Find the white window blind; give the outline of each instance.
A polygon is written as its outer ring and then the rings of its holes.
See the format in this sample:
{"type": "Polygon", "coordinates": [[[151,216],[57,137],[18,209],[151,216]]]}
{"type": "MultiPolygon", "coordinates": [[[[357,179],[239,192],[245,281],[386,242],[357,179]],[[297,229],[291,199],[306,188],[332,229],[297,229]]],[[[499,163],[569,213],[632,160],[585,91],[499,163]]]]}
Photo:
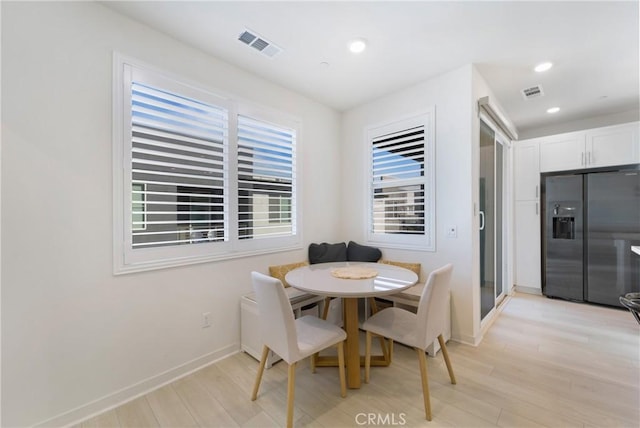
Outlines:
{"type": "Polygon", "coordinates": [[[430,250],[435,249],[433,235],[434,223],[434,204],[433,193],[435,176],[434,171],[434,154],[433,109],[426,113],[370,128],[367,133],[367,144],[370,162],[369,177],[369,202],[367,228],[368,242],[391,247],[430,250]]]}
{"type": "Polygon", "coordinates": [[[372,142],[372,172],[373,184],[372,207],[373,219],[372,224],[374,233],[419,234],[423,235],[425,231],[425,224],[424,163],[425,158],[424,137],[424,126],[413,128],[374,138],[372,142]]]}
{"type": "Polygon", "coordinates": [[[296,131],[242,115],[238,115],[238,149],[237,171],[238,179],[238,239],[256,239],[292,236],[296,234],[295,216],[291,214],[296,210],[295,188],[296,178],[295,162],[296,146],[296,131]]]}
{"type": "Polygon", "coordinates": [[[131,245],[133,249],[228,240],[226,221],[228,215],[227,168],[228,114],[226,109],[140,82],[133,81],[131,85],[131,206],[132,240],[131,245]]]}
{"type": "Polygon", "coordinates": [[[301,124],[295,116],[246,101],[240,102],[231,95],[220,96],[199,85],[125,57],[114,54],[114,137],[113,141],[114,273],[120,274],[206,262],[301,248],[300,222],[302,215],[296,202],[298,183],[296,162],[301,124]]]}

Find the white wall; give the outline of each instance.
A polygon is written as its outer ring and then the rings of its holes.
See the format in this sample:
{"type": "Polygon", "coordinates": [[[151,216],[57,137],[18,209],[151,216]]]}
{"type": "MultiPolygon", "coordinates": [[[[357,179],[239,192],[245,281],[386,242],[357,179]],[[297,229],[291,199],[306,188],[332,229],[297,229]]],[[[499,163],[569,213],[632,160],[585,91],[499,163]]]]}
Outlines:
{"type": "Polygon", "coordinates": [[[239,349],[239,297],[250,290],[249,271],[266,271],[268,265],[306,259],[306,243],[337,240],[340,235],[339,189],[341,185],[339,163],[340,118],[339,113],[217,60],[94,3],[2,3],[2,262],[2,426],[32,425],[48,420],[54,425],[68,423],[150,388],[179,374],[239,349]],[[213,88],[296,115],[302,119],[304,248],[293,252],[113,277],[112,272],[112,164],[111,157],[112,54],[114,50],[213,88]],[[213,328],[200,329],[202,312],[211,311],[213,328]]]}
{"type": "Polygon", "coordinates": [[[423,272],[428,272],[448,262],[453,262],[454,268],[451,285],[452,299],[452,337],[457,340],[473,344],[475,325],[474,295],[480,292],[471,288],[474,283],[472,276],[472,189],[475,182],[472,177],[472,66],[468,65],[425,82],[350,110],[343,115],[342,138],[343,142],[342,193],[342,233],[346,241],[350,239],[362,243],[365,238],[364,221],[366,209],[367,146],[365,142],[365,128],[425,110],[428,106],[435,106],[436,206],[436,252],[407,251],[382,248],[383,256],[388,259],[422,263],[423,272]],[[451,225],[457,226],[457,238],[447,238],[446,228],[451,225]]]}

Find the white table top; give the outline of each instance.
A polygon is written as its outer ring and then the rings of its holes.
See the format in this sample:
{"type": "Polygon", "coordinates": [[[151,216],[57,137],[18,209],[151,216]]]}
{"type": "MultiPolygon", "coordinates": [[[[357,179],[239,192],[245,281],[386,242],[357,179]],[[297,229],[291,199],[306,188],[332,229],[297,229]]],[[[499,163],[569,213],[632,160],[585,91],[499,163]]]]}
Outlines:
{"type": "Polygon", "coordinates": [[[377,263],[349,262],[337,262],[335,263],[323,263],[306,266],[295,269],[286,274],[285,279],[293,287],[315,294],[334,297],[369,297],[393,294],[410,287],[418,282],[418,276],[413,272],[407,269],[392,265],[377,263]],[[379,274],[375,277],[367,279],[343,279],[333,276],[331,271],[342,267],[355,266],[373,269],[379,274]]]}
{"type": "Polygon", "coordinates": [[[633,252],[639,255],[640,255],[640,246],[632,246],[631,249],[633,252]]]}

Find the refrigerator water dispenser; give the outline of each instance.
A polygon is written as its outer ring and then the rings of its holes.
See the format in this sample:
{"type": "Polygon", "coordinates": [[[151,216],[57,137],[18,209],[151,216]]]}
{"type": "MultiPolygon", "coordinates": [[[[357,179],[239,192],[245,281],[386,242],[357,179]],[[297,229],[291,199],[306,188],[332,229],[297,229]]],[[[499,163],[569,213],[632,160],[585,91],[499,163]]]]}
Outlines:
{"type": "Polygon", "coordinates": [[[568,239],[572,240],[575,239],[575,217],[564,217],[553,216],[553,231],[552,235],[553,239],[568,239]]]}

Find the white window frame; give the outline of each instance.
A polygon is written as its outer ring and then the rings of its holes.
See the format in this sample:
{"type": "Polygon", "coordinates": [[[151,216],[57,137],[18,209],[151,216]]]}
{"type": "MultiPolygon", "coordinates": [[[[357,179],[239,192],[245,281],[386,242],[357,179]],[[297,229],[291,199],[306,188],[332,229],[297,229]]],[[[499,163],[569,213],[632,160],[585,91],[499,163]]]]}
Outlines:
{"type": "Polygon", "coordinates": [[[367,154],[366,158],[367,162],[366,167],[367,174],[366,189],[366,207],[365,236],[368,244],[382,247],[426,251],[435,251],[436,247],[435,196],[435,107],[431,106],[426,110],[376,125],[368,126],[365,131],[364,145],[367,154]],[[373,155],[372,142],[374,138],[413,128],[418,126],[424,126],[424,152],[425,158],[424,165],[425,171],[420,183],[424,185],[424,197],[425,213],[424,234],[417,235],[382,233],[373,233],[373,155]]]}
{"type": "Polygon", "coordinates": [[[113,254],[113,270],[116,275],[255,255],[302,248],[301,224],[302,216],[300,203],[301,173],[299,165],[300,156],[301,124],[296,117],[227,95],[221,96],[202,86],[115,52],[113,62],[113,254]],[[131,144],[131,114],[130,99],[124,93],[131,84],[131,69],[143,76],[146,83],[157,83],[157,87],[220,106],[228,110],[227,161],[225,195],[225,226],[228,238],[225,242],[209,242],[196,244],[132,249],[131,144]],[[294,130],[296,134],[296,157],[298,162],[294,164],[295,173],[292,221],[295,225],[294,234],[286,237],[238,240],[237,158],[236,154],[237,134],[237,118],[239,114],[294,130]]]}
{"type": "MultiPolygon", "coordinates": [[[[281,237],[274,237],[266,239],[250,239],[242,240],[238,239],[238,229],[237,224],[238,214],[237,203],[232,204],[234,208],[233,210],[232,233],[235,249],[242,255],[264,254],[276,250],[288,250],[302,248],[301,223],[302,219],[301,198],[302,179],[301,164],[301,148],[299,143],[301,138],[302,128],[300,121],[296,118],[278,111],[272,110],[246,102],[242,102],[237,105],[236,113],[234,117],[234,141],[238,141],[235,132],[237,128],[235,121],[238,116],[245,116],[257,120],[275,124],[280,127],[288,128],[294,131],[296,135],[296,140],[294,149],[296,161],[293,165],[295,177],[293,184],[292,211],[293,236],[281,237]]],[[[230,182],[231,193],[235,202],[238,192],[237,179],[230,182]]],[[[233,149],[233,160],[229,162],[233,166],[235,178],[235,170],[237,163],[233,149]]]]}

